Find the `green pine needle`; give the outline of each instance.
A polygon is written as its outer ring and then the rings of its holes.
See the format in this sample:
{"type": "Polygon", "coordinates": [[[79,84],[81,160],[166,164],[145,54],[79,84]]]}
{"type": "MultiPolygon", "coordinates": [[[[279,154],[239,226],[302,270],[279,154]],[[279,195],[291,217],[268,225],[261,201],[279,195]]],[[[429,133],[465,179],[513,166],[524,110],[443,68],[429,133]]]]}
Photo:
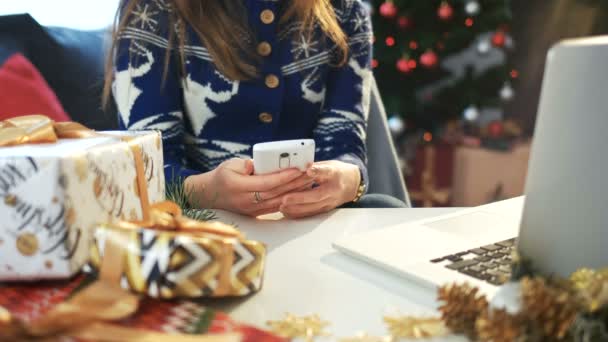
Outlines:
{"type": "Polygon", "coordinates": [[[207,221],[217,219],[214,211],[204,208],[198,209],[201,207],[196,203],[191,203],[190,199],[191,191],[187,191],[181,179],[177,179],[168,183],[166,186],[166,199],[175,202],[182,210],[183,215],[189,218],[200,221],[207,221]]]}

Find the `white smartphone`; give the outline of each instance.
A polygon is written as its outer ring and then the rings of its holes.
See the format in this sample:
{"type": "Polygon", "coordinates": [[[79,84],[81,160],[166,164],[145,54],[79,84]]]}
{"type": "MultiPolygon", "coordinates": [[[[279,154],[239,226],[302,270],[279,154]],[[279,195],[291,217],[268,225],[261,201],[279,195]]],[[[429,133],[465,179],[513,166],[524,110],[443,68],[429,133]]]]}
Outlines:
{"type": "Polygon", "coordinates": [[[287,140],[254,144],[253,150],[254,173],[257,175],[272,173],[285,169],[296,168],[304,172],[310,164],[314,163],[315,145],[314,139],[303,139],[299,140],[287,140]]]}

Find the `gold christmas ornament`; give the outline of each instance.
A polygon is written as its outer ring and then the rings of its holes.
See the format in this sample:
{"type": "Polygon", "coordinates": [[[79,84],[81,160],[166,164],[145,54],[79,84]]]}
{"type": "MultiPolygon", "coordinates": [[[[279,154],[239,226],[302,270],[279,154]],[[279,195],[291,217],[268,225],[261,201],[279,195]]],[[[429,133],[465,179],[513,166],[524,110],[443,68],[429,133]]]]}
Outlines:
{"type": "Polygon", "coordinates": [[[569,287],[559,284],[549,285],[545,279],[539,277],[531,278],[525,278],[521,279],[522,295],[522,313],[526,318],[539,326],[540,330],[546,339],[554,339],[561,340],[565,338],[577,315],[578,311],[577,301],[576,297],[569,287]]]}
{"type": "Polygon", "coordinates": [[[577,271],[571,275],[570,280],[575,288],[583,299],[583,304],[586,311],[593,313],[597,311],[601,308],[608,305],[608,268],[598,271],[584,268],[577,271]]]}
{"type": "Polygon", "coordinates": [[[510,315],[505,309],[496,309],[494,310],[485,310],[477,319],[475,324],[478,340],[482,342],[503,342],[526,341],[524,329],[524,321],[520,315],[510,315]]]}
{"type": "Polygon", "coordinates": [[[467,283],[460,285],[454,284],[440,287],[438,293],[438,300],[444,303],[438,308],[442,315],[442,318],[448,328],[454,332],[464,334],[474,340],[476,336],[475,327],[475,323],[480,314],[486,310],[488,306],[488,302],[485,296],[478,293],[479,289],[471,286],[467,283]]]}
{"type": "Polygon", "coordinates": [[[324,330],[330,323],[320,319],[318,315],[314,315],[299,317],[289,313],[287,313],[284,319],[276,321],[268,321],[267,324],[272,332],[283,337],[292,339],[299,338],[303,338],[308,342],[312,342],[316,337],[327,336],[331,335],[324,330]]]}
{"type": "Polygon", "coordinates": [[[413,339],[424,339],[434,337],[446,336],[449,332],[449,331],[440,317],[426,317],[428,318],[421,317],[405,316],[395,317],[385,316],[384,320],[392,337],[398,339],[402,338],[413,339]]]}

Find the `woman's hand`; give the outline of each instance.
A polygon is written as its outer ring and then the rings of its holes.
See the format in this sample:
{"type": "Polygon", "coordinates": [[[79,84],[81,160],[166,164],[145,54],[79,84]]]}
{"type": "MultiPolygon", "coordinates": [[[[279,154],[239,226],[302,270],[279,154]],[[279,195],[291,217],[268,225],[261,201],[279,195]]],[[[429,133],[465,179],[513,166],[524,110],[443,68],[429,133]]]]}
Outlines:
{"type": "Polygon", "coordinates": [[[184,182],[186,190],[190,195],[190,202],[197,207],[206,206],[216,209],[221,209],[254,217],[278,211],[283,199],[281,195],[307,187],[311,187],[314,181],[312,177],[296,169],[291,169],[267,175],[253,175],[253,161],[235,158],[225,161],[214,170],[203,174],[188,177],[184,182]]]}
{"type": "Polygon", "coordinates": [[[361,179],[360,170],[356,165],[333,160],[333,161],[316,162],[312,167],[307,170],[307,175],[315,180],[319,186],[312,189],[300,192],[296,192],[285,195],[279,210],[286,216],[292,218],[298,218],[305,217],[327,212],[355,199],[361,179]]]}

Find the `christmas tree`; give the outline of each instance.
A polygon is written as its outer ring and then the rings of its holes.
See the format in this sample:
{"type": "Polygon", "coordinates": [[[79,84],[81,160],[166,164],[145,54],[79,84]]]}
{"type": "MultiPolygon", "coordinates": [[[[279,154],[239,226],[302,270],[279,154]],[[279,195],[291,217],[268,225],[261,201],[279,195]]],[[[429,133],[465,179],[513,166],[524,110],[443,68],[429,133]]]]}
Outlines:
{"type": "Polygon", "coordinates": [[[390,117],[389,122],[395,135],[403,136],[407,133],[424,133],[424,139],[428,141],[442,132],[452,123],[458,123],[465,133],[476,135],[502,135],[504,118],[502,106],[515,95],[513,87],[519,73],[509,64],[509,56],[514,47],[514,43],[509,34],[511,15],[509,0],[377,0],[372,1],[375,38],[373,67],[387,111],[390,117]]]}

